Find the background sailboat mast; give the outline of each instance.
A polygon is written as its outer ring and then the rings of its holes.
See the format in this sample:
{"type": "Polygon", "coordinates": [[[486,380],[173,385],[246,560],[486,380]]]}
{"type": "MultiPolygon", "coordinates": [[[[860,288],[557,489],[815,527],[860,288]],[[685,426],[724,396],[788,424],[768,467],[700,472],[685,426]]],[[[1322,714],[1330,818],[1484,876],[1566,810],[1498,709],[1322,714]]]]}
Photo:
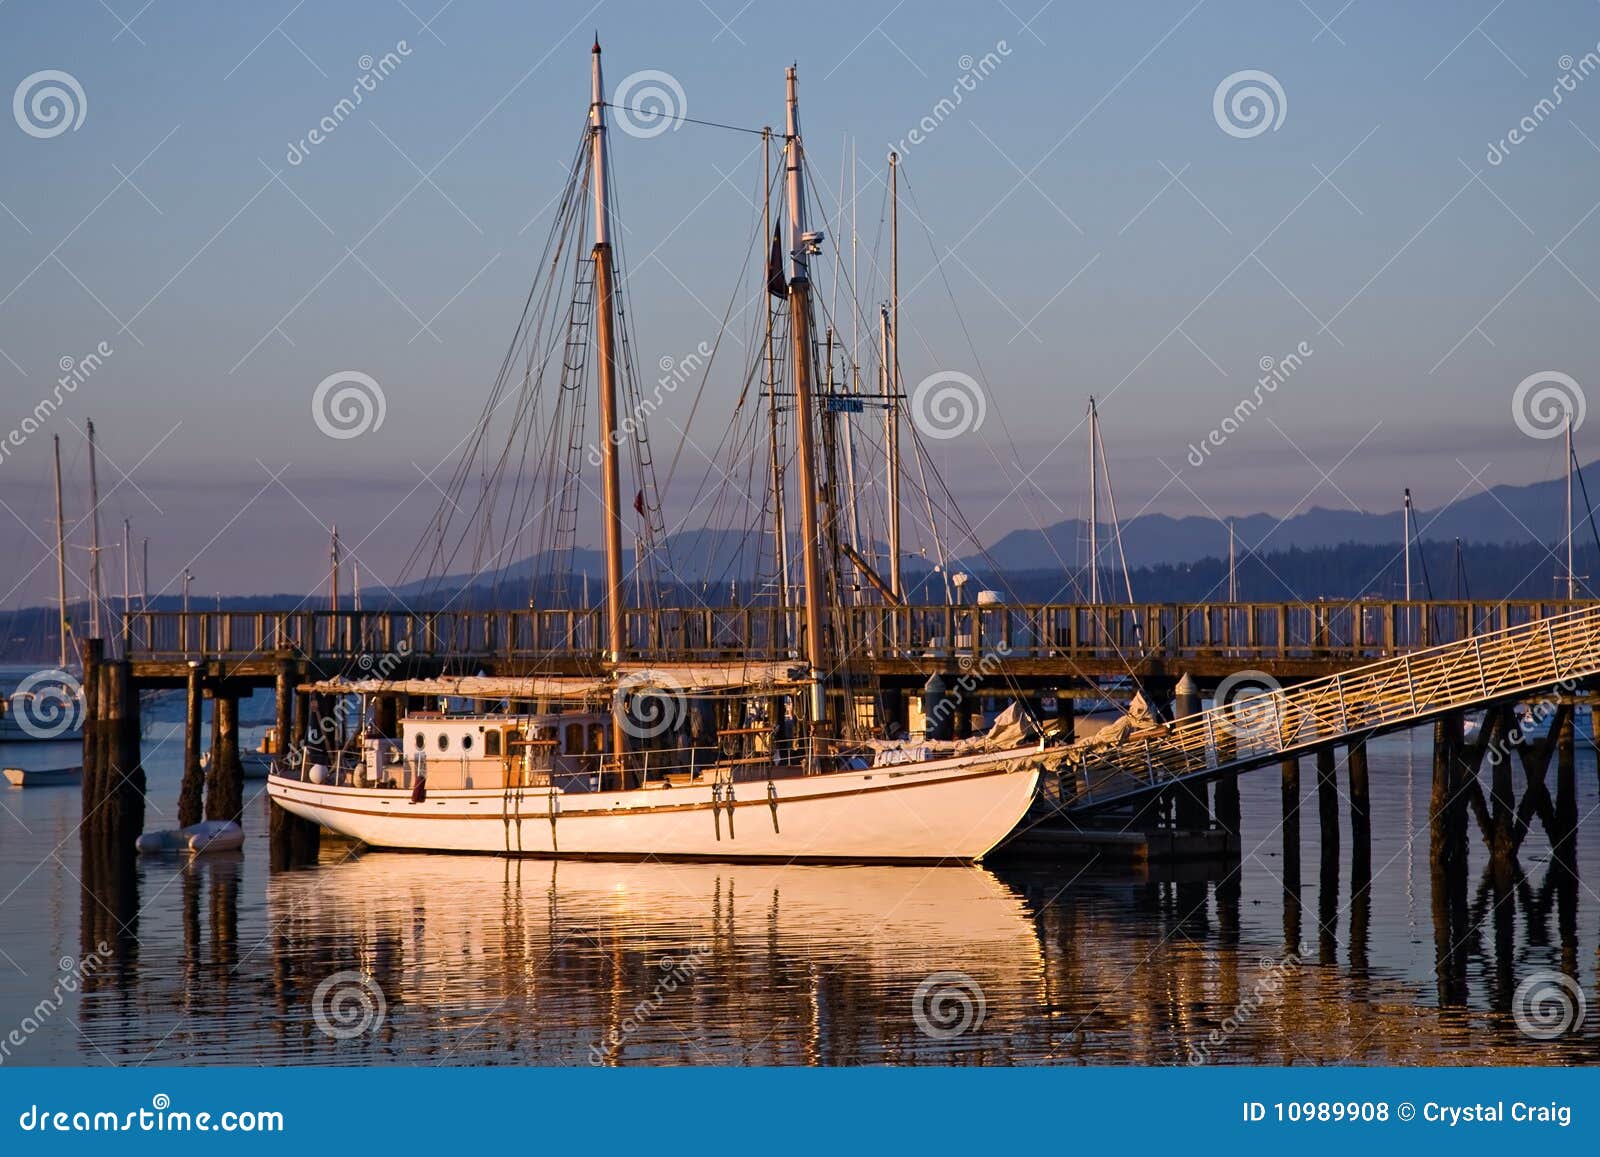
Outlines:
{"type": "Polygon", "coordinates": [[[1403,498],[1403,504],[1404,600],[1409,603],[1412,599],[1411,558],[1411,549],[1412,529],[1411,525],[1412,513],[1411,495],[1409,488],[1405,488],[1403,498]]]}
{"type": "Polygon", "coordinates": [[[890,560],[890,585],[896,599],[903,599],[900,494],[899,398],[902,394],[898,356],[899,314],[898,269],[898,159],[896,151],[889,153],[891,249],[890,261],[891,311],[886,355],[888,359],[886,371],[889,388],[886,415],[887,498],[890,560]]]}
{"type": "Polygon", "coordinates": [[[54,492],[56,512],[57,544],[57,591],[58,597],[59,667],[66,670],[68,659],[68,620],[66,590],[65,532],[60,449],[60,437],[53,435],[55,472],[54,477],[54,492]]]}
{"type": "MultiPolygon", "coordinates": [[[[625,593],[622,562],[622,522],[620,489],[617,402],[617,366],[614,318],[612,249],[609,239],[609,187],[606,163],[606,132],[600,44],[596,38],[592,53],[591,145],[595,243],[593,250],[596,328],[602,465],[603,534],[605,553],[607,621],[607,657],[612,664],[620,663],[625,647],[624,597],[625,593]]],[[[613,711],[612,753],[619,765],[628,744],[621,711],[613,711]]]]}
{"type": "Polygon", "coordinates": [[[91,580],[90,584],[91,612],[91,638],[102,638],[101,621],[102,585],[101,581],[99,500],[96,463],[95,430],[92,420],[87,420],[86,425],[89,454],[89,463],[91,498],[91,580]]]}
{"type": "Polygon", "coordinates": [[[1094,397],[1089,398],[1089,429],[1091,485],[1089,500],[1089,600],[1092,606],[1100,602],[1098,557],[1099,553],[1098,530],[1098,494],[1099,478],[1097,414],[1094,397]]]}
{"type": "Polygon", "coordinates": [[[1572,422],[1570,409],[1565,422],[1566,471],[1565,480],[1566,597],[1569,601],[1574,599],[1576,594],[1576,585],[1574,572],[1573,481],[1574,455],[1572,441],[1572,422]]]}
{"type": "Polygon", "coordinates": [[[786,160],[788,231],[790,276],[789,295],[796,424],[806,608],[807,652],[812,688],[812,718],[816,725],[825,722],[827,707],[823,680],[826,672],[825,639],[826,591],[821,574],[819,517],[817,508],[818,480],[813,423],[814,407],[810,355],[809,281],[805,207],[803,196],[803,151],[799,123],[796,68],[787,69],[787,127],[786,160]]]}

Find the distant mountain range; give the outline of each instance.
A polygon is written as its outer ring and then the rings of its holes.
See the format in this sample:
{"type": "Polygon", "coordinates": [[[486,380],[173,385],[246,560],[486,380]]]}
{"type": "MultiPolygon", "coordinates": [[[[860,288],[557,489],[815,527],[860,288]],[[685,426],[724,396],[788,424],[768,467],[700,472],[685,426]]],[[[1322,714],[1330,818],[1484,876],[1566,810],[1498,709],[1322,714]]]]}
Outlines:
{"type": "MultiPolygon", "coordinates": [[[[1498,486],[1470,494],[1441,507],[1418,507],[1414,517],[1420,541],[1504,545],[1559,542],[1563,537],[1564,478],[1519,486],[1498,486]]],[[[1319,550],[1349,545],[1370,546],[1401,543],[1404,532],[1401,509],[1376,513],[1314,507],[1285,519],[1261,512],[1235,518],[1240,555],[1319,550]]],[[[1213,518],[1149,514],[1122,523],[1122,544],[1130,569],[1185,564],[1228,556],[1227,525],[1213,518]]],[[[768,543],[756,534],[737,531],[697,530],[669,536],[663,556],[672,560],[672,578],[690,588],[750,582],[758,560],[771,552],[768,543]]],[[[981,556],[952,560],[952,569],[1013,574],[1081,568],[1088,554],[1087,522],[1072,518],[1038,530],[1017,530],[1003,536],[981,556]]],[[[490,585],[490,578],[458,574],[394,588],[396,594],[407,598],[433,590],[449,591],[490,585]]],[[[530,576],[550,573],[550,557],[543,555],[519,561],[501,573],[501,582],[526,589],[530,576]]],[[[603,574],[603,555],[597,550],[575,550],[571,573],[596,579],[603,574]]],[[[925,560],[909,557],[903,564],[908,576],[919,581],[933,568],[925,560]]],[[[1578,519],[1585,517],[1582,491],[1574,495],[1578,519]]],[[[1102,547],[1109,550],[1111,527],[1101,524],[1102,547]]],[[[1115,555],[1103,554],[1109,570],[1115,555]]],[[[1590,541],[1580,530],[1579,542],[1590,541]]]]}
{"type": "MultiPolygon", "coordinates": [[[[1421,541],[1514,544],[1563,540],[1564,478],[1521,486],[1498,486],[1467,495],[1443,507],[1415,509],[1415,524],[1421,541]]],[[[1399,544],[1403,539],[1402,510],[1375,513],[1314,507],[1285,520],[1262,512],[1234,519],[1240,552],[1264,553],[1355,545],[1399,544]]],[[[1122,526],[1122,543],[1130,567],[1186,563],[1228,555],[1227,525],[1213,518],[1151,514],[1128,520],[1122,526]]],[[[1088,523],[1074,518],[1039,530],[1018,530],[1005,535],[988,549],[988,558],[1002,570],[1034,570],[1082,565],[1087,556],[1088,523]]],[[[1576,518],[1584,518],[1585,506],[1581,490],[1575,494],[1576,518]]],[[[1102,542],[1108,542],[1109,528],[1102,526],[1102,542]]]]}

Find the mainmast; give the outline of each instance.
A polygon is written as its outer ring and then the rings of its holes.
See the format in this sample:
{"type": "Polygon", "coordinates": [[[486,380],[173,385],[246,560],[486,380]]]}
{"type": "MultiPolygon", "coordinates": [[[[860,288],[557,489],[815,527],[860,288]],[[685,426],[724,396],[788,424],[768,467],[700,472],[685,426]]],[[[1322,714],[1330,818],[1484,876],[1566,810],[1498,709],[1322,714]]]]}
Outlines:
{"type": "Polygon", "coordinates": [[[786,74],[787,118],[786,164],[789,255],[789,306],[795,403],[804,579],[805,585],[807,658],[810,669],[813,726],[821,726],[826,720],[827,706],[824,682],[828,665],[825,652],[826,588],[822,579],[820,554],[821,534],[818,512],[818,476],[813,425],[814,401],[811,374],[811,348],[808,257],[821,238],[807,233],[802,170],[803,150],[799,124],[796,69],[791,65],[786,74]]]}
{"type": "Polygon", "coordinates": [[[54,492],[56,512],[57,546],[57,574],[59,653],[58,666],[65,671],[68,661],[68,620],[66,590],[65,536],[60,447],[60,437],[53,435],[54,451],[54,492]]]}
{"type": "MultiPolygon", "coordinates": [[[[600,422],[604,549],[606,572],[607,637],[606,658],[612,664],[620,663],[625,649],[624,586],[622,559],[622,515],[620,486],[617,402],[618,371],[615,338],[614,267],[610,238],[609,184],[606,163],[606,131],[600,45],[597,38],[592,53],[591,147],[595,243],[593,249],[600,422]]],[[[619,765],[625,751],[627,735],[620,712],[613,711],[612,753],[619,765]]]]}
{"type": "Polygon", "coordinates": [[[890,561],[890,586],[897,599],[903,599],[901,553],[901,519],[899,489],[900,462],[899,407],[901,388],[898,355],[899,315],[898,267],[898,159],[896,151],[889,154],[891,234],[891,308],[885,347],[887,386],[885,422],[888,522],[890,561]]]}

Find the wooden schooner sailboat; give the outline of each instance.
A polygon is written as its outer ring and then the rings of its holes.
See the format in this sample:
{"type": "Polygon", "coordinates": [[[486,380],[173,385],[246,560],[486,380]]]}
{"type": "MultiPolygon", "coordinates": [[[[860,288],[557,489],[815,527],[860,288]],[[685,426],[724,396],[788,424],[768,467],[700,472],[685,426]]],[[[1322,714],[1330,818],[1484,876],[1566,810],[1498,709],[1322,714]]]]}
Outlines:
{"type": "MultiPolygon", "coordinates": [[[[568,336],[547,341],[559,354],[564,399],[589,352],[597,366],[605,605],[601,676],[538,675],[327,681],[305,688],[312,693],[445,702],[442,711],[411,710],[387,728],[367,727],[349,751],[307,751],[268,779],[271,798],[292,813],[379,847],[547,856],[880,861],[979,860],[1011,832],[1032,803],[1044,756],[1040,731],[1012,712],[985,737],[911,745],[858,734],[852,691],[840,681],[848,659],[829,601],[841,588],[825,574],[824,551],[837,536],[837,499],[823,499],[816,424],[825,416],[815,383],[811,265],[824,236],[808,227],[796,71],[788,69],[785,165],[787,254],[762,291],[786,299],[804,603],[797,620],[803,648],[792,662],[715,662],[687,655],[659,667],[637,660],[628,635],[623,543],[622,453],[643,423],[619,417],[619,392],[630,366],[613,232],[601,51],[592,50],[592,101],[570,191],[592,191],[592,249],[574,265],[577,286],[570,305],[556,304],[568,336]],[[712,727],[718,740],[665,749],[655,741],[675,725],[706,717],[734,723],[712,727]],[[728,758],[720,740],[740,740],[743,754],[728,758]],[[475,704],[472,711],[448,711],[451,699],[475,704]]],[[[558,533],[571,536],[577,505],[554,496],[558,533]]],[[[649,507],[646,482],[631,505],[643,519],[649,507]]]]}

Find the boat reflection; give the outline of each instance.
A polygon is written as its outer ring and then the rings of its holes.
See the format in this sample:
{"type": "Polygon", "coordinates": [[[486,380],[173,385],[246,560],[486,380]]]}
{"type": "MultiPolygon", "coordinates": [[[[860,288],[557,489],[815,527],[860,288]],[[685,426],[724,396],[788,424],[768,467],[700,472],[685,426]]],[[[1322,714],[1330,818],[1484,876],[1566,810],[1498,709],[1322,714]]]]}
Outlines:
{"type": "Polygon", "coordinates": [[[329,1052],[315,1019],[336,1013],[337,992],[316,992],[328,977],[348,972],[346,1000],[359,999],[360,976],[381,992],[382,1020],[338,1054],[443,1062],[514,1058],[560,1064],[606,1063],[839,1064],[952,1059],[1004,1061],[1038,998],[1044,965],[1037,935],[1019,895],[983,868],[971,867],[720,865],[527,861],[374,853],[315,871],[279,874],[270,883],[268,905],[281,1007],[307,1053],[329,1052]]]}

